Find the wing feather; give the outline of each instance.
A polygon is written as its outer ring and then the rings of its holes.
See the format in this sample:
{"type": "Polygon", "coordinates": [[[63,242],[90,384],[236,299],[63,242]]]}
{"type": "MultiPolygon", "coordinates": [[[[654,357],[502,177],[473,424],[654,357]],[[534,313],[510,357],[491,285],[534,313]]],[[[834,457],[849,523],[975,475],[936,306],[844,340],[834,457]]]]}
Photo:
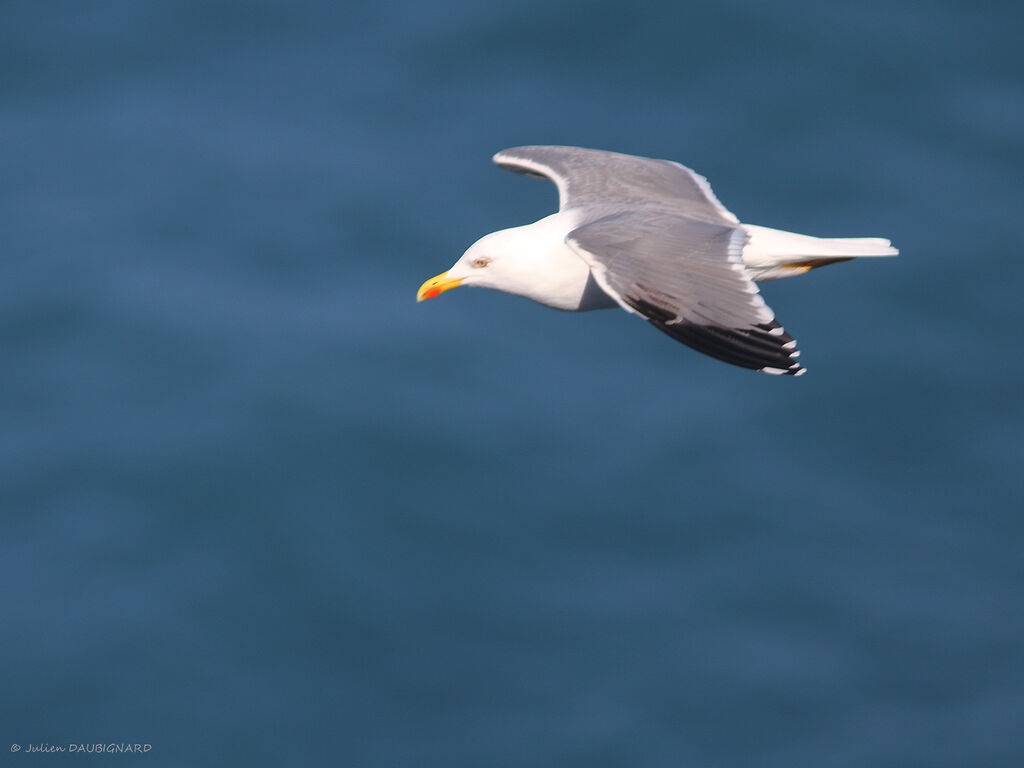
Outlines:
{"type": "Polygon", "coordinates": [[[567,243],[588,262],[599,285],[624,308],[645,317],[654,326],[675,339],[703,353],[734,365],[776,374],[801,375],[805,370],[797,361],[796,341],[782,329],[746,271],[741,255],[746,233],[740,228],[644,210],[609,214],[581,226],[568,234],[567,243]]]}
{"type": "Polygon", "coordinates": [[[697,220],[718,223],[738,224],[738,219],[719,202],[706,179],[690,169],[675,162],[634,156],[605,151],[563,146],[524,146],[501,151],[494,156],[494,162],[504,169],[534,177],[545,178],[555,183],[559,192],[560,210],[594,205],[621,204],[656,207],[697,220]]]}

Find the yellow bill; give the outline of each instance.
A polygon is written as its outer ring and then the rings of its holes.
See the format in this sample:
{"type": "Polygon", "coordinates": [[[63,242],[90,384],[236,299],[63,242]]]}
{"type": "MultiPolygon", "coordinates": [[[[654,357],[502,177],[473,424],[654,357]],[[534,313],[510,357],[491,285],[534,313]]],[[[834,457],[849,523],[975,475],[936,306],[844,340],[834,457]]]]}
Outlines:
{"type": "Polygon", "coordinates": [[[451,279],[447,278],[447,271],[426,281],[418,290],[417,297],[418,302],[435,297],[448,290],[459,286],[462,282],[464,278],[451,279]]]}

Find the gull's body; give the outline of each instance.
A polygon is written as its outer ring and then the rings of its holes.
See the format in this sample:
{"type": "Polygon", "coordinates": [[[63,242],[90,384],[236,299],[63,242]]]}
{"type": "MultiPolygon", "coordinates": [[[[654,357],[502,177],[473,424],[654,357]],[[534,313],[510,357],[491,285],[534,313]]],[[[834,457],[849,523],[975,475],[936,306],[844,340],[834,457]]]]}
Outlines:
{"type": "Polygon", "coordinates": [[[802,374],[795,342],[776,321],[753,283],[801,274],[815,267],[859,257],[897,255],[887,239],[875,238],[824,239],[742,223],[716,199],[705,178],[676,163],[571,147],[523,147],[499,152],[493,160],[503,168],[553,181],[559,189],[560,211],[534,223],[492,233],[478,240],[449,271],[423,284],[418,297],[421,301],[460,284],[482,286],[518,295],[561,310],[578,311],[619,307],[640,315],[672,337],[704,353],[733,364],[773,373],[802,374]]]}

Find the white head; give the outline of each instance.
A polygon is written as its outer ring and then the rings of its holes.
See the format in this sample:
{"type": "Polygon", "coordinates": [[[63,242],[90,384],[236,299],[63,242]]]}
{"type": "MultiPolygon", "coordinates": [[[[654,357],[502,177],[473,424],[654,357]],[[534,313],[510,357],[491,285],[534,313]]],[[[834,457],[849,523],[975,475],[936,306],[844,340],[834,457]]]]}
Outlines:
{"type": "Polygon", "coordinates": [[[418,301],[435,297],[443,292],[460,285],[484,287],[525,297],[546,305],[564,309],[576,309],[589,275],[589,266],[565,244],[565,221],[554,221],[555,217],[549,217],[533,224],[502,230],[486,235],[472,245],[448,271],[425,282],[417,294],[418,301]]]}
{"type": "Polygon", "coordinates": [[[435,297],[443,292],[460,285],[483,287],[515,293],[514,286],[524,279],[522,258],[517,258],[516,241],[522,239],[515,237],[516,229],[497,231],[486,235],[473,244],[448,271],[425,282],[417,294],[418,301],[435,297]]]}

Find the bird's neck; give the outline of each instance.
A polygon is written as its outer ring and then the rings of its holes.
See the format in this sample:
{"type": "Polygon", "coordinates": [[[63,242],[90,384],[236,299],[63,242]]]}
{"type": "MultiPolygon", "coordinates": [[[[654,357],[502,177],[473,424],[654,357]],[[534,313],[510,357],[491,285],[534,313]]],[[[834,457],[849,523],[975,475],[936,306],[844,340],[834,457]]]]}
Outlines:
{"type": "Polygon", "coordinates": [[[578,217],[571,212],[560,212],[544,218],[532,224],[516,228],[518,242],[516,249],[517,278],[506,290],[553,308],[569,311],[576,311],[587,308],[588,285],[591,281],[589,265],[566,243],[566,237],[578,224],[578,217]]]}

